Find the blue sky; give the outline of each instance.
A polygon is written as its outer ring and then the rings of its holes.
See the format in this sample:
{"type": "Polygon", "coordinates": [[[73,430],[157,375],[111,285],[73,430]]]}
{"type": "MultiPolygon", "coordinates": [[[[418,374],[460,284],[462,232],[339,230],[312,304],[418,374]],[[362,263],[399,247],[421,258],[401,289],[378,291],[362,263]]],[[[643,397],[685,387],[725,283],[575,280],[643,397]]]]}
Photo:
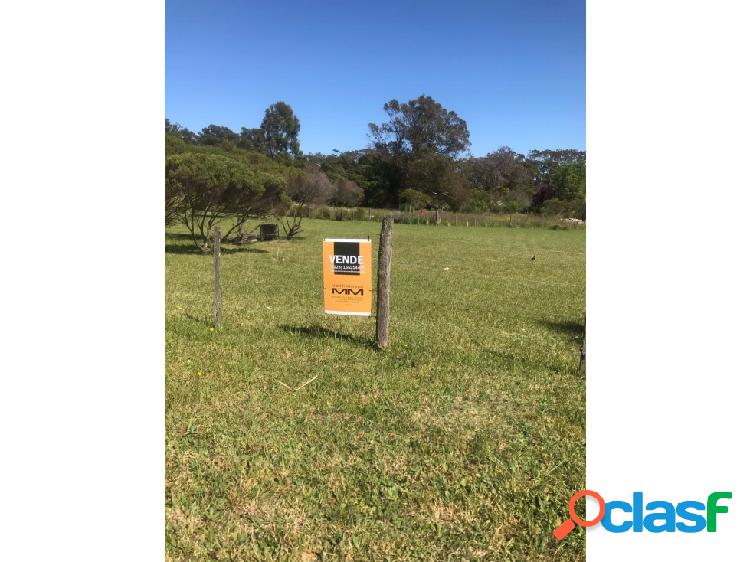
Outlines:
{"type": "Polygon", "coordinates": [[[213,122],[234,129],[259,126],[266,106],[282,99],[291,105],[301,122],[300,144],[304,153],[363,148],[368,144],[367,123],[384,121],[383,103],[394,98],[402,102],[426,93],[468,121],[473,155],[483,155],[505,144],[522,153],[534,148],[585,148],[585,2],[581,0],[414,1],[298,0],[286,1],[166,0],[166,117],[196,131],[213,122]]]}

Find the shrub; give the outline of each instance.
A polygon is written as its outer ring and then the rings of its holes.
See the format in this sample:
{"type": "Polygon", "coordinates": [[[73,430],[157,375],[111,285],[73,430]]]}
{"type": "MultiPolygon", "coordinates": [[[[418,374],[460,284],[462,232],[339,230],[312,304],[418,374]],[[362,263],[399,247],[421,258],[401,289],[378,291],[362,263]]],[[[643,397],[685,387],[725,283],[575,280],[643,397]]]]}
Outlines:
{"type": "Polygon", "coordinates": [[[302,223],[303,205],[297,204],[293,206],[290,216],[280,220],[281,225],[287,240],[290,240],[302,232],[302,223]]]}
{"type": "Polygon", "coordinates": [[[430,205],[431,199],[428,195],[420,191],[411,188],[407,188],[401,192],[399,197],[401,204],[416,210],[423,209],[430,205]]]}
{"type": "Polygon", "coordinates": [[[233,216],[233,223],[221,239],[226,240],[252,216],[261,216],[286,210],[289,201],[285,192],[283,179],[267,174],[254,172],[241,162],[218,154],[187,152],[167,157],[165,164],[165,178],[167,198],[171,197],[177,210],[172,213],[188,228],[197,247],[201,248],[200,239],[205,247],[214,225],[222,218],[229,215],[233,216]]]}
{"type": "Polygon", "coordinates": [[[354,207],[360,204],[364,198],[364,191],[356,182],[349,180],[341,179],[336,182],[330,202],[335,206],[354,207]]]}
{"type": "Polygon", "coordinates": [[[333,196],[334,192],[334,187],[324,173],[311,167],[304,175],[290,177],[287,190],[289,195],[294,201],[303,205],[308,205],[313,204],[324,205],[328,203],[333,196]]]}
{"type": "Polygon", "coordinates": [[[566,201],[560,200],[556,198],[546,200],[542,207],[542,213],[548,215],[563,216],[585,220],[585,200],[577,199],[566,201]]]}

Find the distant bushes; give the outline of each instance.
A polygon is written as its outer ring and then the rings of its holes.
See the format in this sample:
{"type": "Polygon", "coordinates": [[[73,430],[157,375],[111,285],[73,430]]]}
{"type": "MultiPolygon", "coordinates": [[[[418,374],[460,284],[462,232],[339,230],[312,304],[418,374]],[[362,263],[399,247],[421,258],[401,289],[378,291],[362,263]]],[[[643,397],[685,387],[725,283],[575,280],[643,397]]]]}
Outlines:
{"type": "Polygon", "coordinates": [[[586,216],[585,201],[577,199],[565,201],[556,198],[552,198],[544,202],[541,209],[542,214],[563,217],[570,217],[585,220],[586,216]]]}
{"type": "MultiPolygon", "coordinates": [[[[260,181],[264,193],[273,185],[263,201],[290,199],[301,209],[294,209],[295,215],[303,216],[309,206],[396,208],[415,210],[437,210],[476,214],[497,213],[508,216],[521,213],[585,219],[586,177],[586,153],[575,149],[533,150],[524,155],[504,146],[481,157],[471,156],[468,125],[462,118],[430,97],[423,95],[405,102],[391,100],[383,106],[387,120],[381,124],[369,123],[371,145],[367,148],[331,154],[302,154],[299,145],[300,122],[288,104],[278,101],[267,109],[259,128],[242,127],[240,134],[224,126],[212,124],[195,133],[175,123],[165,120],[165,144],[167,157],[189,153],[207,156],[223,157],[235,163],[214,164],[229,175],[216,175],[224,181],[246,176],[245,195],[260,181]]],[[[169,223],[184,217],[186,174],[199,169],[182,166],[181,181],[167,185],[165,196],[165,221],[169,223]]],[[[195,233],[200,238],[211,217],[199,221],[195,233]]],[[[237,205],[240,213],[247,202],[237,205]]],[[[265,203],[257,210],[262,213],[265,203]]]]}

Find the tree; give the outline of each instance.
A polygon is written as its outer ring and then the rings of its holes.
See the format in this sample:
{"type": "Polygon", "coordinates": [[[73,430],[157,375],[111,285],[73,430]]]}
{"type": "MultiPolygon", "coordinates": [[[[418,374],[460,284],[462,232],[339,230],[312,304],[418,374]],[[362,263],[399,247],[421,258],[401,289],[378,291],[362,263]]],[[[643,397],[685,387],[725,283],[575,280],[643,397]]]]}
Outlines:
{"type": "Polygon", "coordinates": [[[258,128],[249,129],[242,126],[240,136],[240,147],[261,152],[265,152],[265,146],[266,148],[264,133],[262,129],[258,128]]]}
{"type": "Polygon", "coordinates": [[[582,218],[585,214],[585,170],[586,152],[573,149],[556,150],[531,150],[528,155],[528,160],[535,165],[534,183],[537,185],[533,200],[533,208],[538,211],[549,212],[554,208],[554,214],[569,213],[582,218]],[[555,200],[549,204],[545,202],[555,200]]]}
{"type": "Polygon", "coordinates": [[[312,204],[325,205],[330,201],[334,194],[334,188],[327,176],[318,169],[311,167],[302,175],[292,177],[289,181],[287,191],[289,195],[293,200],[301,205],[308,205],[312,204]]]}
{"type": "Polygon", "coordinates": [[[557,165],[577,163],[584,163],[586,158],[586,152],[575,149],[559,149],[553,150],[547,149],[545,150],[531,150],[528,155],[528,158],[541,164],[545,164],[549,168],[557,165]]]}
{"type": "Polygon", "coordinates": [[[179,138],[186,142],[191,143],[195,143],[197,140],[197,136],[191,131],[178,123],[172,123],[169,119],[165,119],[165,134],[174,136],[179,138]]]}
{"type": "MultiPolygon", "coordinates": [[[[274,157],[279,154],[289,154],[297,157],[300,153],[298,137],[300,130],[300,122],[289,105],[280,100],[266,109],[264,118],[260,126],[260,130],[262,134],[262,147],[270,157],[274,157]]],[[[261,138],[260,133],[257,138],[261,138]]]]}
{"type": "Polygon", "coordinates": [[[461,173],[468,179],[472,186],[487,193],[490,209],[499,209],[509,212],[518,212],[526,209],[530,204],[534,189],[533,181],[535,170],[534,165],[526,161],[524,156],[515,152],[508,147],[501,148],[480,158],[471,158],[460,162],[461,173]]]}
{"type": "Polygon", "coordinates": [[[406,153],[416,155],[435,153],[454,157],[463,152],[470,146],[467,123],[453,111],[449,111],[431,97],[423,95],[405,103],[400,103],[394,99],[383,105],[389,120],[379,125],[369,123],[370,135],[375,148],[393,155],[406,153]]]}
{"type": "Polygon", "coordinates": [[[362,201],[364,197],[364,190],[352,180],[340,179],[335,182],[333,194],[330,200],[332,204],[337,206],[352,207],[359,205],[362,201]]]}
{"type": "Polygon", "coordinates": [[[541,203],[541,212],[548,214],[563,214],[585,220],[585,163],[570,163],[557,166],[551,170],[549,184],[546,183],[545,198],[541,203]]]}
{"type": "Polygon", "coordinates": [[[331,157],[320,166],[330,177],[343,177],[357,183],[364,191],[364,204],[375,207],[395,207],[398,202],[399,193],[403,187],[407,155],[392,156],[372,149],[367,149],[358,151],[343,153],[336,157],[331,157]]]}
{"type": "Polygon", "coordinates": [[[430,205],[431,199],[427,194],[412,188],[407,188],[400,193],[399,200],[401,204],[411,210],[418,210],[426,208],[430,205]]]}
{"type": "Polygon", "coordinates": [[[409,162],[406,173],[405,184],[407,189],[421,192],[427,195],[429,199],[429,206],[434,208],[459,210],[466,202],[470,195],[470,187],[465,178],[456,172],[454,161],[446,155],[432,154],[409,162]]]}
{"type": "Polygon", "coordinates": [[[307,205],[313,204],[326,205],[334,195],[334,187],[326,175],[316,167],[310,166],[303,175],[296,175],[290,178],[287,187],[288,194],[296,204],[292,207],[291,216],[281,223],[287,239],[291,239],[302,231],[302,220],[303,208],[307,205]]]}
{"type": "Polygon", "coordinates": [[[571,163],[556,167],[551,173],[550,180],[553,197],[565,201],[581,200],[585,198],[586,189],[585,182],[585,164],[579,163],[571,163]]]}
{"type": "Polygon", "coordinates": [[[179,218],[179,214],[183,205],[184,198],[179,183],[172,181],[165,181],[165,225],[168,226],[175,223],[179,218]]]}
{"type": "Polygon", "coordinates": [[[212,124],[202,129],[198,137],[199,143],[206,145],[220,145],[226,143],[233,145],[239,144],[240,137],[238,134],[227,127],[212,124]]]}
{"type": "Polygon", "coordinates": [[[178,194],[180,202],[179,220],[189,229],[196,246],[202,249],[206,247],[213,227],[219,219],[229,215],[233,217],[233,224],[224,234],[222,240],[227,240],[252,216],[260,216],[279,211],[288,205],[288,198],[285,193],[283,180],[265,173],[254,172],[240,162],[222,155],[196,152],[187,152],[167,157],[165,165],[166,194],[178,194]]]}

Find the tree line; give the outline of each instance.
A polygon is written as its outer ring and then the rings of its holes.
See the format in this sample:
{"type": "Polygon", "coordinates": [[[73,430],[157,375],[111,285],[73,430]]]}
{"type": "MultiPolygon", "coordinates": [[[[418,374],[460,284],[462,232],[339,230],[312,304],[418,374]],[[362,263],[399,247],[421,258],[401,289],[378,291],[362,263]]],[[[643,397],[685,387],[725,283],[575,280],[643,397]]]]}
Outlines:
{"type": "Polygon", "coordinates": [[[299,143],[300,121],[287,103],[280,101],[267,108],[258,128],[242,127],[239,133],[214,123],[196,133],[165,119],[166,171],[166,221],[179,220],[187,225],[196,240],[204,239],[219,216],[230,213],[237,217],[229,237],[251,216],[288,213],[291,207],[315,204],[420,209],[436,209],[471,212],[546,213],[585,219],[585,152],[573,149],[533,150],[524,155],[504,146],[480,158],[469,154],[470,134],[465,120],[430,97],[424,95],[403,103],[393,99],[384,105],[386,118],[381,124],[369,123],[370,145],[362,149],[328,154],[303,154],[299,143]]]}

